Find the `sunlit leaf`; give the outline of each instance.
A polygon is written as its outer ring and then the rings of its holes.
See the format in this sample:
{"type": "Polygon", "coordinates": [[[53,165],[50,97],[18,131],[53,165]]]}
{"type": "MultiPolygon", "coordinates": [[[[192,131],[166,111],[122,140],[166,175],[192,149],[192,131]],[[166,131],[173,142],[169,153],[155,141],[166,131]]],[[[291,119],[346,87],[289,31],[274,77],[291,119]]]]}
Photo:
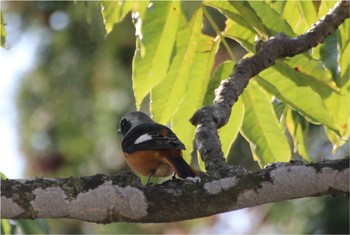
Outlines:
{"type": "Polygon", "coordinates": [[[318,10],[318,17],[320,18],[324,16],[328,13],[330,9],[332,9],[337,2],[337,0],[324,0],[320,1],[320,4],[318,10]]]}
{"type": "MultiPolygon", "coordinates": [[[[241,99],[239,99],[232,108],[231,115],[228,123],[218,130],[221,142],[221,146],[225,156],[227,157],[231,146],[233,142],[236,138],[242,123],[244,107],[241,99]]],[[[208,85],[206,96],[204,100],[203,105],[209,105],[213,103],[214,97],[214,91],[219,85],[221,81],[227,79],[230,75],[232,73],[235,62],[231,61],[226,61],[218,66],[213,76],[208,85]]]]}
{"type": "Polygon", "coordinates": [[[232,108],[230,119],[226,125],[219,129],[219,133],[221,144],[222,150],[224,154],[225,157],[227,157],[234,142],[238,134],[242,124],[244,115],[244,106],[242,100],[243,99],[238,99],[232,108]]]}
{"type": "Polygon", "coordinates": [[[290,160],[291,154],[290,148],[287,139],[278,123],[276,116],[271,103],[264,91],[257,85],[255,81],[250,81],[248,86],[241,95],[244,103],[244,117],[241,132],[245,138],[249,141],[252,152],[255,159],[261,167],[269,163],[278,161],[281,162],[285,162],[290,160]]]}
{"type": "Polygon", "coordinates": [[[293,30],[296,34],[300,34],[304,33],[311,28],[313,24],[317,22],[319,18],[318,18],[316,10],[315,5],[312,1],[305,1],[301,0],[299,1],[287,1],[284,6],[283,8],[282,17],[286,19],[293,30]],[[290,13],[293,12],[293,14],[290,13]]]}
{"type": "Polygon", "coordinates": [[[133,88],[136,101],[136,106],[139,110],[142,101],[147,94],[163,79],[167,72],[177,32],[180,15],[180,2],[176,1],[170,2],[153,2],[153,4],[146,12],[142,24],[142,34],[138,36],[137,48],[135,52],[133,63],[133,88]]]}
{"type": "Polygon", "coordinates": [[[168,123],[172,115],[177,109],[183,98],[189,82],[191,69],[194,63],[199,63],[194,58],[196,53],[197,47],[202,46],[198,43],[201,33],[203,13],[200,8],[188,24],[185,24],[183,28],[177,33],[176,48],[176,54],[172,61],[168,71],[165,77],[151,92],[151,105],[150,109],[154,119],[159,122],[164,124],[168,123]]]}
{"type": "Polygon", "coordinates": [[[298,72],[281,62],[276,62],[276,65],[268,69],[261,72],[257,78],[257,80],[261,86],[263,86],[266,90],[291,107],[313,122],[316,123],[321,123],[337,131],[337,129],[328,110],[326,108],[320,95],[313,90],[313,88],[307,85],[309,81],[309,77],[298,72]]]}
{"type": "Polygon", "coordinates": [[[327,134],[329,138],[334,145],[334,150],[335,150],[342,145],[345,144],[349,137],[350,133],[350,111],[349,102],[350,98],[349,94],[350,86],[350,70],[349,65],[350,61],[349,56],[350,58],[349,50],[350,52],[350,40],[349,31],[350,23],[347,19],[339,28],[337,32],[337,42],[338,60],[337,67],[335,73],[335,79],[340,89],[340,94],[331,94],[325,101],[326,104],[331,113],[334,120],[340,132],[335,135],[328,130],[327,134]]]}
{"type": "Polygon", "coordinates": [[[106,32],[106,34],[108,34],[112,31],[114,24],[119,23],[127,14],[132,9],[134,2],[135,1],[103,1],[101,2],[102,8],[102,14],[104,21],[106,32]]]}
{"type": "Polygon", "coordinates": [[[295,34],[292,29],[291,27],[285,19],[268,5],[268,4],[262,1],[249,1],[249,4],[255,12],[260,19],[261,21],[264,25],[270,32],[269,36],[273,36],[279,33],[279,32],[283,32],[289,36],[295,36],[295,34]]]}
{"type": "MultiPolygon", "coordinates": [[[[172,119],[172,128],[178,136],[185,144],[187,148],[184,158],[189,160],[192,143],[194,136],[195,127],[189,122],[189,120],[196,110],[202,106],[208,85],[214,63],[215,55],[216,50],[219,44],[219,41],[214,42],[214,38],[205,35],[201,35],[197,43],[198,43],[194,60],[196,61],[191,68],[187,89],[183,97],[178,98],[182,98],[182,102],[174,115],[172,119]]],[[[200,161],[202,165],[200,166],[203,167],[203,163],[200,161]]]]}
{"type": "Polygon", "coordinates": [[[10,220],[5,219],[1,219],[1,234],[8,235],[12,234],[11,233],[11,225],[9,221],[10,220]]]}
{"type": "Polygon", "coordinates": [[[215,70],[208,84],[208,85],[204,100],[203,105],[210,105],[213,103],[215,96],[215,91],[219,86],[222,80],[228,79],[233,70],[235,64],[234,62],[230,60],[231,61],[226,61],[219,65],[215,70]]]}
{"type": "Polygon", "coordinates": [[[325,43],[320,44],[316,47],[312,49],[312,55],[316,60],[320,60],[325,67],[330,71],[332,75],[332,79],[337,82],[337,81],[339,77],[338,72],[339,74],[338,67],[338,62],[337,60],[338,56],[337,45],[337,34],[335,33],[326,38],[324,42],[325,43]]]}
{"type": "Polygon", "coordinates": [[[339,56],[338,61],[340,72],[339,77],[340,75],[339,82],[339,87],[343,88],[343,87],[348,81],[350,77],[349,62],[350,64],[350,53],[349,55],[350,47],[350,38],[349,34],[350,34],[349,30],[350,26],[350,21],[348,18],[339,28],[338,39],[338,43],[339,47],[338,48],[338,52],[339,56]]]}
{"type": "MultiPolygon", "coordinates": [[[[204,1],[204,4],[213,7],[217,9],[229,19],[226,22],[226,27],[224,33],[225,36],[232,38],[236,40],[244,47],[249,51],[252,52],[254,51],[254,37],[258,34],[258,30],[246,19],[244,15],[240,14],[240,12],[231,4],[227,1],[208,1],[204,1]]],[[[266,38],[267,33],[262,33],[260,36],[266,38]]],[[[260,23],[258,28],[265,27],[260,23]]],[[[242,4],[238,3],[237,7],[242,4]]],[[[261,30],[265,32],[265,29],[261,30]]],[[[252,9],[249,10],[252,11],[252,9]]]]}
{"type": "Polygon", "coordinates": [[[308,145],[308,130],[309,124],[301,115],[294,111],[290,109],[287,112],[286,119],[285,123],[287,128],[293,139],[294,145],[294,152],[297,152],[308,162],[312,161],[311,160],[307,149],[308,145]]]}
{"type": "Polygon", "coordinates": [[[226,22],[226,28],[225,26],[224,36],[235,40],[243,47],[248,51],[251,52],[255,52],[254,44],[255,36],[255,35],[251,30],[247,30],[247,28],[230,19],[229,18],[226,22]]]}
{"type": "Polygon", "coordinates": [[[233,6],[234,6],[241,16],[246,22],[253,27],[259,36],[259,38],[263,38],[267,39],[271,35],[262,21],[259,17],[256,11],[250,6],[249,2],[245,1],[230,1],[229,3],[233,6]]]}
{"type": "MultiPolygon", "coordinates": [[[[339,90],[336,84],[332,78],[332,75],[329,70],[326,69],[323,63],[315,60],[305,54],[300,54],[288,59],[284,59],[282,62],[290,66],[290,69],[294,70],[293,76],[291,78],[297,81],[302,81],[304,85],[313,87],[316,90],[325,90],[325,92],[338,92],[339,90]],[[302,76],[306,76],[308,77],[300,78],[302,76]]],[[[282,70],[289,69],[286,65],[282,69],[282,65],[279,61],[277,64],[277,68],[282,70]]]]}

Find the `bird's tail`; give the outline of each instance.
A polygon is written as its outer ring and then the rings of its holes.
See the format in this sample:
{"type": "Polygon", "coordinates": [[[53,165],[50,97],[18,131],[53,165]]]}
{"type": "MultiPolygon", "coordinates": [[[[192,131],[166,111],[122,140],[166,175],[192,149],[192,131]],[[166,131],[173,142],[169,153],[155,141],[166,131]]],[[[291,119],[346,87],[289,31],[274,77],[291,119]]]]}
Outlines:
{"type": "Polygon", "coordinates": [[[183,158],[181,152],[179,157],[178,155],[175,157],[172,156],[168,158],[169,163],[172,165],[177,175],[181,178],[194,177],[199,176],[199,172],[197,171],[188,164],[183,158]]]}

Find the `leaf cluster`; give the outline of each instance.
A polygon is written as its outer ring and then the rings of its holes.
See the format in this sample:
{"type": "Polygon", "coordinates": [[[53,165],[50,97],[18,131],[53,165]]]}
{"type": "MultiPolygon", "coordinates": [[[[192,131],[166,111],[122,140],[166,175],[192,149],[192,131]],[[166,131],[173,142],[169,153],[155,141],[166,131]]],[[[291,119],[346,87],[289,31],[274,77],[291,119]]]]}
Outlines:
{"type": "MultiPolygon", "coordinates": [[[[186,155],[189,159],[195,129],[188,121],[195,111],[212,100],[215,87],[223,80],[228,78],[236,62],[235,53],[229,42],[234,39],[248,53],[246,57],[252,56],[262,43],[282,31],[289,36],[294,37],[307,31],[334,6],[335,2],[325,1],[316,2],[308,1],[213,1],[208,0],[201,2],[158,1],[140,2],[102,2],[102,12],[107,33],[131,11],[137,37],[136,48],[133,61],[133,88],[137,109],[141,108],[145,98],[149,96],[150,111],[155,121],[165,124],[169,124],[188,148],[186,155]],[[226,18],[225,26],[221,27],[209,11],[214,9],[226,18]],[[215,35],[205,35],[205,28],[209,25],[214,29],[215,35]],[[220,59],[220,47],[225,48],[228,59],[220,59]]],[[[272,162],[290,160],[293,152],[298,153],[307,163],[313,159],[308,150],[308,131],[311,124],[321,125],[325,127],[327,135],[335,150],[344,144],[348,139],[350,131],[349,124],[349,30],[349,23],[347,19],[341,27],[322,44],[307,52],[291,58],[280,59],[274,65],[260,73],[253,79],[235,104],[228,124],[219,130],[223,151],[227,157],[230,147],[240,132],[249,142],[254,158],[262,166],[272,162]]]]}

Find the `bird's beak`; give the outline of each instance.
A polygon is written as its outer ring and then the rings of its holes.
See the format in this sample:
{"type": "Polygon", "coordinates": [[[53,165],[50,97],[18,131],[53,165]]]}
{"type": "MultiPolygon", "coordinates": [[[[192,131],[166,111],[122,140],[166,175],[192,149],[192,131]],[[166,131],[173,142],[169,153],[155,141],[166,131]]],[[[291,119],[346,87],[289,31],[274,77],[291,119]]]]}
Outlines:
{"type": "Polygon", "coordinates": [[[118,129],[116,133],[119,134],[121,134],[121,129],[118,129]]]}

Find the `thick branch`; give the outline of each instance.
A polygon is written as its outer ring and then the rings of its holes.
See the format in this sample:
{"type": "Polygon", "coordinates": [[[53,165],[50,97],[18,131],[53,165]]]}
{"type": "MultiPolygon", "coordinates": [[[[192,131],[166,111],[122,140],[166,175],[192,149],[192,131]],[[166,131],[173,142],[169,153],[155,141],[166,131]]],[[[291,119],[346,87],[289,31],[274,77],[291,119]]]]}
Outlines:
{"type": "Polygon", "coordinates": [[[239,176],[231,175],[218,180],[203,176],[200,182],[193,180],[183,180],[167,181],[160,185],[146,187],[142,185],[137,177],[130,173],[125,173],[112,177],[101,175],[88,177],[57,179],[11,180],[2,180],[1,189],[1,218],[16,219],[57,218],[71,218],[100,223],[108,223],[120,221],[139,222],[165,222],[176,221],[207,216],[219,213],[257,205],[291,199],[313,196],[342,193],[349,193],[349,159],[335,161],[329,161],[316,164],[304,165],[296,163],[279,163],[271,165],[257,173],[249,173],[239,176]]]}
{"type": "Polygon", "coordinates": [[[204,107],[197,111],[191,119],[192,124],[197,126],[196,137],[198,148],[205,163],[208,172],[217,172],[223,169],[227,173],[227,167],[224,160],[217,132],[217,128],[219,128],[226,124],[229,119],[231,112],[231,108],[245,88],[251,78],[272,65],[279,58],[290,56],[291,57],[306,51],[316,46],[324,41],[326,37],[333,33],[349,16],[349,1],[341,1],[332,10],[311,29],[307,32],[295,38],[290,38],[284,34],[280,33],[263,44],[260,50],[254,56],[239,61],[235,67],[229,79],[223,81],[216,91],[215,96],[214,105],[204,107]]]}

